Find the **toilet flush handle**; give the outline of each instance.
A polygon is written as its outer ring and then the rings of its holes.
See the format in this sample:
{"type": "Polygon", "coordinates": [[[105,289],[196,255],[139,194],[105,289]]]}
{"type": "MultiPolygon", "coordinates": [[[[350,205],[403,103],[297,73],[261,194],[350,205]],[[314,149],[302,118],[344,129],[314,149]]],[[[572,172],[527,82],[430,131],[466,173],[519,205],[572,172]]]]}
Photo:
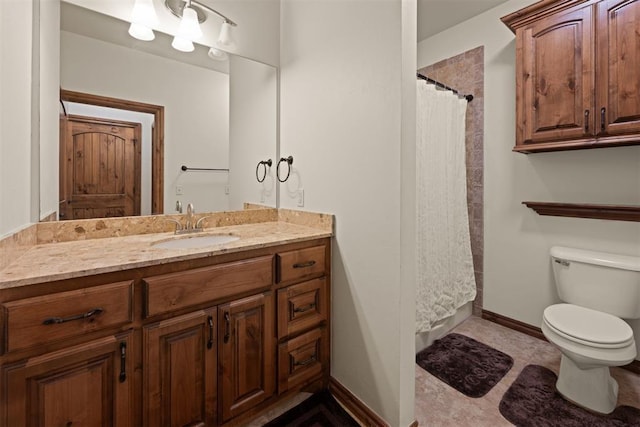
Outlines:
{"type": "Polygon", "coordinates": [[[570,262],[562,259],[556,259],[558,258],[554,259],[555,262],[563,266],[568,267],[570,264],[570,262]]]}

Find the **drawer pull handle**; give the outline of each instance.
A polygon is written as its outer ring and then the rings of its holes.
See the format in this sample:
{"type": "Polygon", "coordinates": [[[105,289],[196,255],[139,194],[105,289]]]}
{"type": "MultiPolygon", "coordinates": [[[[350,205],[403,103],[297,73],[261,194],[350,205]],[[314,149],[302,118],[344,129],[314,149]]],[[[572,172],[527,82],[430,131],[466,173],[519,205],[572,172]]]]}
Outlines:
{"type": "Polygon", "coordinates": [[[316,307],[316,303],[312,303],[302,307],[297,307],[293,310],[295,314],[296,313],[302,313],[310,310],[316,307]]]}
{"type": "Polygon", "coordinates": [[[212,349],[213,345],[213,333],[214,335],[213,326],[213,320],[212,316],[208,316],[209,335],[209,339],[207,343],[207,347],[208,349],[212,349]]]}
{"type": "Polygon", "coordinates": [[[224,343],[228,343],[230,336],[230,317],[228,312],[225,312],[224,316],[225,320],[225,328],[224,343]]]}
{"type": "Polygon", "coordinates": [[[310,267],[316,264],[316,262],[315,260],[311,260],[311,261],[301,263],[297,263],[293,264],[293,268],[296,269],[305,268],[310,267]]]}
{"type": "Polygon", "coordinates": [[[64,318],[58,317],[53,317],[45,319],[42,323],[45,325],[60,324],[76,320],[87,319],[100,314],[104,311],[102,308],[95,308],[86,312],[64,318]]]}
{"type": "Polygon", "coordinates": [[[601,111],[601,132],[603,132],[604,134],[606,127],[606,108],[604,107],[602,107],[600,113],[601,111]]]}
{"type": "Polygon", "coordinates": [[[294,366],[305,366],[310,364],[316,361],[316,354],[313,354],[309,359],[302,361],[298,361],[294,362],[294,366]]]}
{"type": "Polygon", "coordinates": [[[121,364],[119,378],[119,382],[122,383],[126,381],[126,344],[127,343],[123,342],[120,345],[120,358],[121,364]]]}

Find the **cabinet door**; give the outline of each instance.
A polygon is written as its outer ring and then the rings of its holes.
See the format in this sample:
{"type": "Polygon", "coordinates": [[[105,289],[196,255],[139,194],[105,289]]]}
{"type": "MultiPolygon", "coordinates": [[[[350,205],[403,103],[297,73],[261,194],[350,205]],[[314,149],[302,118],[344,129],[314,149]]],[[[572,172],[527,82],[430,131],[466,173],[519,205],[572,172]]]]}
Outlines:
{"type": "Polygon", "coordinates": [[[220,387],[219,410],[224,422],[270,397],[274,393],[275,383],[275,351],[273,295],[269,292],[242,299],[220,306],[218,311],[219,357],[220,387]]]}
{"type": "Polygon", "coordinates": [[[211,308],[155,323],[144,327],[143,336],[144,366],[145,366],[143,395],[144,401],[144,425],[152,427],[161,426],[213,425],[215,421],[216,403],[216,341],[214,321],[216,317],[216,308],[211,308]]]}
{"type": "Polygon", "coordinates": [[[601,136],[613,135],[636,134],[640,133],[640,2],[631,0],[605,0],[597,4],[597,26],[598,30],[597,51],[598,64],[597,77],[597,99],[598,119],[597,131],[601,136]]]}
{"type": "Polygon", "coordinates": [[[59,351],[31,358],[2,368],[3,383],[9,392],[4,394],[6,419],[0,424],[10,426],[56,427],[61,426],[133,426],[133,409],[134,395],[132,382],[133,362],[129,355],[133,346],[130,332],[123,335],[107,337],[59,351]]]}
{"type": "Polygon", "coordinates": [[[518,30],[517,39],[517,89],[517,145],[535,143],[561,141],[594,136],[594,102],[593,87],[594,83],[592,25],[592,8],[586,7],[574,11],[543,19],[531,25],[518,30]]]}

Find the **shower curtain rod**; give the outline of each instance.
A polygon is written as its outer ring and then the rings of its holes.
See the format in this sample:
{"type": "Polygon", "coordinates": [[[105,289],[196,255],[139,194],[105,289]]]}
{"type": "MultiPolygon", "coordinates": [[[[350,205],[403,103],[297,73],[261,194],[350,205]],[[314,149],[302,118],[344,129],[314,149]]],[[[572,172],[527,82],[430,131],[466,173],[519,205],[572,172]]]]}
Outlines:
{"type": "Polygon", "coordinates": [[[468,101],[466,102],[471,102],[474,98],[472,94],[464,95],[460,94],[460,92],[448,86],[429,77],[423,75],[419,73],[417,73],[417,78],[420,79],[424,80],[428,83],[434,84],[438,87],[451,91],[455,94],[463,97],[468,101]]]}

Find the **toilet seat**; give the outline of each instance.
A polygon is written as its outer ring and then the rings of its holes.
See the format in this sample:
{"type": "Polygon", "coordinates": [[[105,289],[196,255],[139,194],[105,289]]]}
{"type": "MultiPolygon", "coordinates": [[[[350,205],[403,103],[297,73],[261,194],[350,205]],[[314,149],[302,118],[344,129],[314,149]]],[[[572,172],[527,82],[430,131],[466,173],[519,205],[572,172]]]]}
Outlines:
{"type": "Polygon", "coordinates": [[[563,338],[589,347],[614,349],[628,346],[634,341],[633,332],[630,326],[620,318],[606,313],[570,304],[556,304],[545,308],[543,316],[543,320],[548,327],[563,338]]]}

